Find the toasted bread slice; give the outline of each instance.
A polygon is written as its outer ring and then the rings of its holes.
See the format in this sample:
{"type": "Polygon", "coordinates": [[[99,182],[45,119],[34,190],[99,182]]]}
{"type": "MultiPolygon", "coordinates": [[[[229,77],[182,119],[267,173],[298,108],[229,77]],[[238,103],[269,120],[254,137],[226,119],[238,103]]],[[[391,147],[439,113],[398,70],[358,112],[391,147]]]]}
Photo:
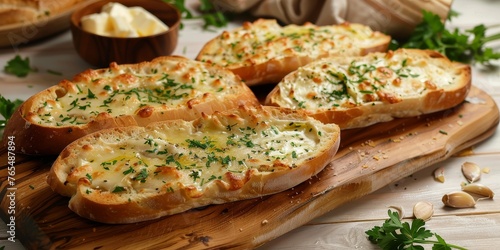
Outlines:
{"type": "Polygon", "coordinates": [[[288,189],[310,178],[331,162],[339,147],[340,128],[334,124],[324,124],[300,112],[276,107],[256,107],[248,108],[243,106],[231,111],[219,112],[191,121],[177,120],[154,123],[144,127],[126,127],[103,130],[78,139],[65,148],[53,164],[48,177],[48,183],[54,191],[66,196],[70,196],[69,207],[80,216],[103,223],[130,223],[149,220],[203,206],[259,197],[288,189]]]}
{"type": "Polygon", "coordinates": [[[49,18],[63,12],[67,11],[79,3],[86,0],[0,0],[0,26],[12,24],[31,24],[37,21],[43,21],[44,18],[49,18]]]}
{"type": "Polygon", "coordinates": [[[455,106],[461,103],[467,95],[471,84],[471,70],[469,65],[451,61],[438,52],[427,50],[402,49],[385,53],[374,53],[361,57],[331,58],[319,60],[303,67],[286,76],[267,96],[265,104],[304,110],[310,115],[326,123],[337,123],[342,129],[364,127],[375,123],[389,121],[396,117],[410,117],[447,109],[455,106]]]}
{"type": "Polygon", "coordinates": [[[152,122],[174,119],[192,120],[200,117],[202,112],[206,114],[236,108],[240,105],[260,105],[252,91],[232,72],[221,67],[179,57],[161,57],[152,61],[135,64],[119,65],[112,63],[108,69],[88,70],[78,75],[71,81],[66,80],[31,97],[21,105],[8,122],[3,136],[14,136],[17,151],[26,154],[59,154],[67,144],[82,136],[106,128],[135,125],[144,126],[152,122]]]}
{"type": "Polygon", "coordinates": [[[226,67],[241,77],[249,86],[267,83],[277,83],[288,73],[316,59],[329,56],[356,56],[378,51],[386,51],[391,38],[379,32],[372,31],[368,26],[344,23],[340,25],[318,26],[312,24],[280,26],[274,19],[260,19],[252,23],[246,21],[243,26],[232,31],[226,31],[206,44],[199,53],[196,59],[202,61],[209,62],[226,67]]]}

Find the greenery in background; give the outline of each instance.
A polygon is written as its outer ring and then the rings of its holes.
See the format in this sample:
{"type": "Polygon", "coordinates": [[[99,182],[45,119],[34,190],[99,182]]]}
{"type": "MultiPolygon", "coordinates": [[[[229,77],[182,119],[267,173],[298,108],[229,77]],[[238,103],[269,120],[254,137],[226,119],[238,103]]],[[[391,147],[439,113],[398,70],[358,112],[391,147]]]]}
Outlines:
{"type": "Polygon", "coordinates": [[[466,249],[459,246],[447,244],[443,238],[437,234],[432,232],[424,227],[425,223],[422,219],[414,219],[411,224],[411,225],[407,222],[402,223],[399,217],[399,213],[388,210],[389,219],[384,222],[382,226],[376,226],[365,232],[368,236],[368,238],[371,242],[376,244],[384,250],[402,249],[417,250],[423,250],[424,248],[421,244],[432,244],[432,250],[449,250],[453,248],[458,249],[466,249]],[[437,240],[427,240],[434,235],[437,240]]]}
{"type": "MultiPolygon", "coordinates": [[[[438,51],[452,60],[466,63],[475,62],[483,64],[489,64],[491,60],[500,59],[500,53],[497,53],[491,48],[486,47],[486,43],[496,40],[500,40],[500,33],[486,36],[487,27],[482,24],[476,26],[468,30],[462,31],[457,28],[448,31],[438,15],[427,11],[423,11],[423,18],[422,23],[418,24],[408,40],[401,44],[394,40],[389,49],[395,49],[399,47],[408,48],[429,49],[438,51]]],[[[450,19],[458,15],[457,12],[452,11],[448,17],[450,19]]]]}
{"type": "Polygon", "coordinates": [[[23,59],[22,59],[20,55],[16,55],[13,59],[9,60],[5,66],[4,65],[4,70],[6,73],[15,75],[19,77],[25,77],[31,72],[35,72],[36,70],[37,69],[31,67],[30,64],[30,59],[27,57],[23,59]]]}
{"type": "Polygon", "coordinates": [[[12,115],[17,108],[23,101],[18,99],[17,99],[13,101],[6,99],[1,95],[0,96],[0,113],[4,118],[4,120],[0,120],[0,129],[4,128],[8,120],[12,115]]]}
{"type": "Polygon", "coordinates": [[[230,19],[230,13],[225,13],[221,11],[217,10],[210,0],[200,0],[200,5],[199,10],[203,13],[199,16],[193,15],[191,11],[185,6],[185,0],[164,0],[164,1],[173,5],[179,10],[183,19],[202,19],[204,22],[203,28],[208,30],[211,26],[218,28],[227,26],[230,19]]]}

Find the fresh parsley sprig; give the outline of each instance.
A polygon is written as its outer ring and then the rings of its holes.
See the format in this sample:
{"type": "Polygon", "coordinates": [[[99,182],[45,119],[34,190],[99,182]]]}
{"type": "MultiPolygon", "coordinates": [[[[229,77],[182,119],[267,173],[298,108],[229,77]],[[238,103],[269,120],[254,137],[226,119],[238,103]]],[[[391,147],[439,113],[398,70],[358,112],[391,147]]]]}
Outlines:
{"type": "MultiPolygon", "coordinates": [[[[487,27],[481,24],[467,30],[462,31],[457,28],[448,31],[438,15],[428,11],[423,11],[423,19],[421,23],[417,25],[407,41],[401,44],[396,41],[392,44],[391,49],[401,47],[408,48],[429,49],[438,51],[447,56],[450,60],[468,63],[473,62],[484,64],[488,64],[493,60],[500,59],[500,52],[495,52],[492,48],[486,47],[486,43],[496,40],[500,40],[500,33],[486,36],[487,27]]],[[[451,12],[449,19],[458,14],[455,12],[451,12]]]]}
{"type": "Polygon", "coordinates": [[[185,0],[163,0],[166,2],[175,6],[180,13],[182,18],[189,19],[193,18],[193,16],[189,9],[185,6],[185,0]]]}
{"type": "Polygon", "coordinates": [[[465,250],[465,248],[451,244],[446,243],[444,239],[439,235],[428,230],[424,227],[425,223],[422,219],[414,219],[410,225],[408,222],[401,222],[398,212],[394,212],[388,210],[389,219],[384,222],[382,226],[376,226],[365,232],[367,234],[370,241],[385,250],[399,249],[422,250],[425,248],[421,244],[433,244],[432,250],[451,250],[452,248],[456,249],[465,250]],[[428,240],[431,236],[436,236],[436,240],[428,240]]]}
{"type": "Polygon", "coordinates": [[[185,5],[185,0],[163,0],[173,5],[178,9],[181,14],[182,18],[187,19],[202,19],[204,22],[203,28],[209,30],[211,26],[218,28],[227,26],[228,23],[231,17],[229,13],[222,12],[215,7],[210,0],[200,0],[200,6],[199,10],[203,13],[198,16],[193,15],[193,14],[185,5]]]}
{"type": "Polygon", "coordinates": [[[200,11],[203,13],[201,17],[204,21],[204,28],[207,29],[211,26],[218,27],[218,28],[227,26],[227,25],[230,20],[230,15],[217,9],[210,0],[200,0],[201,4],[200,7],[200,11]]]}
{"type": "Polygon", "coordinates": [[[0,114],[5,118],[2,120],[0,120],[0,129],[1,129],[5,127],[8,120],[12,115],[17,108],[23,101],[19,99],[12,101],[3,97],[4,96],[0,95],[0,114]]]}

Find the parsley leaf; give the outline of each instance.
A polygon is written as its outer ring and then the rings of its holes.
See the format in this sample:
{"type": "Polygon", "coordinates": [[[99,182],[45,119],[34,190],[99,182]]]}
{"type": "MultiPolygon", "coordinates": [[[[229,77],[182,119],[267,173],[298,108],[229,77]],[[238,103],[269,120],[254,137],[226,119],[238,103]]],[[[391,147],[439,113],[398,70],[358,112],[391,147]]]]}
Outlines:
{"type": "Polygon", "coordinates": [[[117,193],[122,192],[127,190],[123,187],[121,186],[115,186],[115,187],[112,191],[112,193],[117,193]]]}
{"type": "MultiPolygon", "coordinates": [[[[500,40],[500,33],[486,36],[487,27],[482,24],[476,26],[471,29],[463,31],[456,28],[448,31],[438,15],[428,11],[423,11],[423,18],[421,23],[416,26],[413,32],[407,41],[400,45],[398,41],[393,41],[390,48],[395,49],[399,47],[409,48],[428,49],[435,50],[447,56],[450,60],[468,63],[472,61],[483,64],[487,64],[492,60],[500,59],[500,53],[495,52],[492,48],[486,47],[486,43],[496,40],[500,40]]],[[[449,19],[458,14],[455,12],[451,12],[449,19]]]]}
{"type": "Polygon", "coordinates": [[[25,77],[31,72],[36,71],[36,69],[32,68],[31,69],[29,57],[24,58],[23,60],[20,55],[16,55],[13,59],[9,60],[5,66],[4,65],[4,70],[6,73],[15,75],[19,77],[25,77]]]}
{"type": "Polygon", "coordinates": [[[0,120],[0,129],[5,127],[6,124],[9,118],[10,118],[17,108],[17,107],[23,103],[23,101],[19,99],[12,101],[5,98],[1,95],[0,96],[0,113],[4,118],[4,120],[0,120]]]}
{"type": "MultiPolygon", "coordinates": [[[[193,15],[193,14],[185,5],[185,0],[164,0],[164,1],[173,5],[180,11],[182,19],[202,19],[204,22],[203,28],[208,30],[211,26],[216,27],[226,27],[230,19],[229,13],[225,13],[221,11],[217,10],[217,9],[210,0],[199,0],[200,4],[199,10],[203,13],[198,16],[193,15]]],[[[181,29],[183,26],[181,24],[181,29]]]]}
{"type": "Polygon", "coordinates": [[[146,182],[147,176],[148,178],[148,173],[146,168],[143,168],[139,173],[134,179],[141,182],[142,183],[146,182]]]}
{"type": "Polygon", "coordinates": [[[203,28],[207,29],[211,26],[218,27],[223,27],[227,26],[228,23],[230,18],[227,13],[223,13],[223,12],[217,10],[210,0],[200,0],[201,4],[200,9],[203,13],[202,18],[203,19],[205,23],[203,27],[203,28]]]}
{"type": "Polygon", "coordinates": [[[442,237],[425,228],[425,222],[420,219],[414,219],[410,225],[408,222],[401,222],[398,212],[394,212],[388,210],[389,219],[384,222],[382,226],[375,226],[371,229],[365,232],[367,234],[370,241],[385,250],[396,249],[413,249],[417,250],[424,249],[421,244],[433,244],[432,249],[449,250],[453,248],[458,249],[464,249],[466,248],[446,243],[442,237]],[[433,236],[435,236],[437,240],[428,240],[433,236]]]}

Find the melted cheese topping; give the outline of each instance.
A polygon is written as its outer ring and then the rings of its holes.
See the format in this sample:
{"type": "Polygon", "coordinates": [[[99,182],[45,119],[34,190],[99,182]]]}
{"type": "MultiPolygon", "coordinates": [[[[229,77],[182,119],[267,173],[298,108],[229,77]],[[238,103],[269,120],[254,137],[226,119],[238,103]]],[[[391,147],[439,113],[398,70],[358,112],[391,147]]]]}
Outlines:
{"type": "Polygon", "coordinates": [[[232,75],[224,75],[220,69],[211,68],[199,62],[182,60],[169,60],[154,64],[150,67],[142,67],[138,70],[125,67],[117,67],[106,70],[91,71],[74,83],[67,81],[60,84],[67,92],[62,96],[44,102],[34,108],[36,116],[31,118],[33,122],[49,126],[71,126],[89,123],[102,113],[108,114],[114,117],[136,114],[140,109],[146,106],[159,110],[173,109],[184,106],[191,100],[205,98],[209,95],[221,97],[234,92],[233,88],[239,81],[232,75]]]}
{"type": "Polygon", "coordinates": [[[199,55],[198,60],[210,62],[225,66],[235,67],[240,66],[245,66],[263,63],[271,59],[280,59],[284,57],[297,56],[307,56],[313,58],[329,55],[360,55],[363,49],[373,44],[379,33],[373,32],[369,27],[356,24],[348,24],[329,26],[317,26],[309,23],[301,26],[295,25],[281,26],[274,20],[267,20],[261,19],[253,23],[246,23],[240,28],[230,32],[226,31],[212,41],[211,42],[211,50],[199,55]]]}
{"type": "MultiPolygon", "coordinates": [[[[191,125],[182,127],[165,125],[151,130],[121,137],[115,136],[102,136],[98,142],[89,142],[79,149],[77,166],[72,168],[67,180],[71,184],[76,184],[80,178],[87,178],[91,183],[91,188],[104,192],[123,194],[167,192],[174,192],[183,187],[194,187],[200,191],[218,180],[228,183],[233,188],[239,188],[235,181],[244,180],[250,172],[276,172],[290,169],[315,156],[318,148],[331,138],[327,136],[330,132],[318,129],[318,125],[327,127],[312,119],[302,121],[286,120],[263,120],[251,125],[249,121],[233,120],[227,125],[205,125],[201,128],[191,125]]],[[[221,124],[213,120],[212,124],[221,124]]]]}
{"type": "Polygon", "coordinates": [[[444,65],[433,63],[431,58],[422,56],[418,57],[412,56],[400,50],[394,53],[384,54],[380,53],[370,56],[358,57],[346,64],[342,64],[330,59],[321,60],[300,68],[295,72],[288,76],[278,85],[280,89],[280,106],[298,109],[318,110],[345,109],[376,102],[396,103],[408,98],[420,97],[431,91],[438,89],[445,89],[454,83],[457,76],[444,65]]]}

